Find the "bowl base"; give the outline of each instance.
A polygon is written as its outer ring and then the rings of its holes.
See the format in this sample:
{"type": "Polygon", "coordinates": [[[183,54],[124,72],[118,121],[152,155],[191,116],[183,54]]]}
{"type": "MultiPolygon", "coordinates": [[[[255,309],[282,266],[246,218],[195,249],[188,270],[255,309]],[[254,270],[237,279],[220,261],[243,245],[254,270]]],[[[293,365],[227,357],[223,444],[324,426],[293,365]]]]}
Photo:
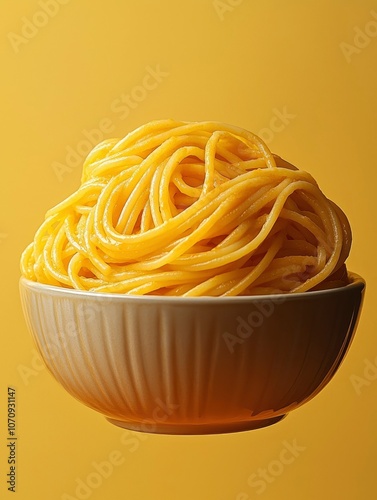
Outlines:
{"type": "Polygon", "coordinates": [[[129,430],[148,433],[175,435],[198,435],[215,434],[230,433],[246,431],[257,429],[272,425],[282,420],[287,414],[283,414],[275,417],[258,420],[237,421],[205,423],[194,423],[184,422],[180,423],[146,422],[124,421],[106,418],[109,422],[115,425],[129,430]]]}

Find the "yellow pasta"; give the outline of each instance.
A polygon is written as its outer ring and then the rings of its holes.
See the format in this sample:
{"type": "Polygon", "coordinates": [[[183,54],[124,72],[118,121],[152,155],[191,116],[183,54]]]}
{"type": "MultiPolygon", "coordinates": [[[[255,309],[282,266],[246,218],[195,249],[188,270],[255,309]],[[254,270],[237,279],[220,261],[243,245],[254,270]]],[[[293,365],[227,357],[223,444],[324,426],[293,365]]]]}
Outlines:
{"type": "Polygon", "coordinates": [[[106,140],[94,148],[84,162],[81,184],[77,191],[48,212],[32,243],[22,252],[21,273],[29,279],[46,284],[91,291],[140,295],[148,294],[189,297],[200,296],[227,296],[301,292],[320,287],[339,286],[346,282],[345,261],[350,250],[351,232],[347,219],[341,210],[322,193],[312,176],[272,154],[262,140],[244,129],[218,122],[179,122],[171,120],[159,120],[143,125],[121,139],[106,140]]]}

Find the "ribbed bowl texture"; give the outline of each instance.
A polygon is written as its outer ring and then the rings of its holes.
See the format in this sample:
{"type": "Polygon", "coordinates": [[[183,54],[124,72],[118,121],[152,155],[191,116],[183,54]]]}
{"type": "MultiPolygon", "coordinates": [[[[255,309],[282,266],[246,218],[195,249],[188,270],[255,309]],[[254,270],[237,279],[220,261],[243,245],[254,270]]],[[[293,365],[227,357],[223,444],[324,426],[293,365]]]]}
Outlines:
{"type": "Polygon", "coordinates": [[[313,398],[331,379],[346,354],[354,335],[361,307],[365,286],[364,279],[351,273],[351,283],[341,288],[295,294],[248,297],[213,298],[209,297],[194,298],[120,295],[85,292],[44,285],[20,278],[21,300],[27,324],[46,366],[58,382],[79,401],[102,414],[112,423],[133,430],[173,434],[201,434],[231,432],[258,428],[275,423],[291,411],[313,398]]]}

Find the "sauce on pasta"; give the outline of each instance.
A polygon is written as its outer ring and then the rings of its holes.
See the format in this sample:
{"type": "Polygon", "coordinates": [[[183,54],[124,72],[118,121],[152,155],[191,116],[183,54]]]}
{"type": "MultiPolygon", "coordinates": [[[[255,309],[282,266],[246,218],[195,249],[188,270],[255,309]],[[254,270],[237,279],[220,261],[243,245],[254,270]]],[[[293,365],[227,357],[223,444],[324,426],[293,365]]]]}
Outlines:
{"type": "Polygon", "coordinates": [[[139,295],[152,294],[178,296],[229,296],[300,292],[327,286],[339,286],[346,283],[347,277],[344,263],[350,250],[351,232],[347,219],[341,210],[323,194],[311,175],[295,167],[272,153],[260,138],[244,129],[218,122],[179,122],[171,120],[149,122],[120,139],[105,140],[94,148],[84,162],[81,184],[77,191],[48,212],[32,243],[22,252],[21,273],[30,280],[52,285],[82,290],[139,295]]]}

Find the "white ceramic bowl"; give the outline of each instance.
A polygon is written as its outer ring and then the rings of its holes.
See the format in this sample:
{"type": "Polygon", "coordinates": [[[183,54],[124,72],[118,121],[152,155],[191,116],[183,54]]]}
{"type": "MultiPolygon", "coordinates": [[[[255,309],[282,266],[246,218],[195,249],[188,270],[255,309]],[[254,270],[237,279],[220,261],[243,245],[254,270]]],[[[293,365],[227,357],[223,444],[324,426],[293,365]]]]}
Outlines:
{"type": "Polygon", "coordinates": [[[126,428],[150,432],[178,434],[198,434],[230,432],[258,428],[277,422],[289,412],[313,398],[331,379],[345,355],[353,337],[361,306],[365,283],[359,276],[351,274],[351,283],[341,288],[295,294],[251,297],[195,298],[117,295],[83,292],[40,284],[21,278],[20,285],[23,308],[30,331],[50,372],[70,394],[86,405],[102,413],[113,423],[126,428]]]}

